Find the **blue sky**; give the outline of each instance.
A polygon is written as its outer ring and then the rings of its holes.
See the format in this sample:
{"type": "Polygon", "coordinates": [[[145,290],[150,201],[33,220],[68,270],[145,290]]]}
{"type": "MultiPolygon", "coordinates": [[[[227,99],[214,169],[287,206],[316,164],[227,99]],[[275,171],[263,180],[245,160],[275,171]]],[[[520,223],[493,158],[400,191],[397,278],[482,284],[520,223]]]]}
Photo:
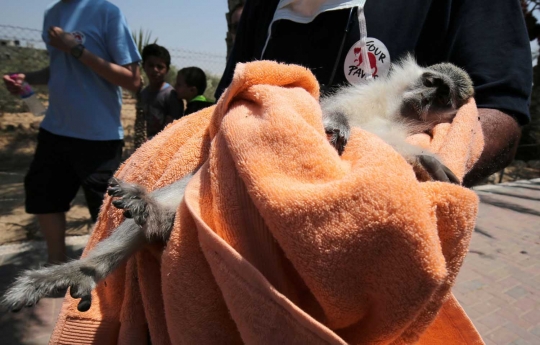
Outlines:
{"type": "MultiPolygon", "coordinates": [[[[120,7],[127,18],[129,24],[132,29],[137,29],[141,28],[151,30],[153,37],[159,37],[159,43],[169,48],[181,48],[196,51],[202,51],[222,55],[226,54],[225,36],[227,29],[225,14],[228,10],[227,0],[194,0],[190,1],[182,0],[108,0],[120,7]]],[[[43,11],[52,0],[0,0],[0,24],[26,27],[40,29],[42,24],[43,11]]]]}

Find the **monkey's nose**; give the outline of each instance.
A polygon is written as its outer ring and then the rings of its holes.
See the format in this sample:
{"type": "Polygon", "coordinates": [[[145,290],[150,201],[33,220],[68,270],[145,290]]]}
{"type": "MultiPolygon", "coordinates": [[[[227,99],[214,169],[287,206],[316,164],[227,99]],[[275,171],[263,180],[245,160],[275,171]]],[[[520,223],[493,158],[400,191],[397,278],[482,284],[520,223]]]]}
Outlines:
{"type": "Polygon", "coordinates": [[[444,106],[451,105],[451,97],[450,88],[445,84],[437,88],[436,95],[436,101],[440,104],[438,105],[444,106]]]}

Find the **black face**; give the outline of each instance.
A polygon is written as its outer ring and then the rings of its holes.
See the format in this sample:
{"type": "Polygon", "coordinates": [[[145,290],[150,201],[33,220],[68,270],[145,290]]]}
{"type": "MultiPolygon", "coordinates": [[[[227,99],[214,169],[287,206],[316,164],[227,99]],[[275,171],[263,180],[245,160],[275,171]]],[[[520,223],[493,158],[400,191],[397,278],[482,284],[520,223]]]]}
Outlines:
{"type": "Polygon", "coordinates": [[[446,122],[450,122],[462,105],[466,103],[473,93],[472,82],[466,73],[460,69],[450,64],[440,64],[429,68],[412,86],[405,92],[401,109],[401,115],[412,121],[418,121],[427,122],[432,124],[446,122]]]}

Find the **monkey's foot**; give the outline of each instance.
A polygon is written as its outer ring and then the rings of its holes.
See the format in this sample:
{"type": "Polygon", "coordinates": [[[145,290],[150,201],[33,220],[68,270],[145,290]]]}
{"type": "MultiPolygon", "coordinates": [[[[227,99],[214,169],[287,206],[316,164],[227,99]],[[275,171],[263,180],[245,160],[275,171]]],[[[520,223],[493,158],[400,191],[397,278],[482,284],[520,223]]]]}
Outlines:
{"type": "Polygon", "coordinates": [[[435,157],[430,155],[416,155],[412,164],[413,168],[419,180],[431,180],[452,183],[456,184],[460,184],[460,181],[451,170],[442,163],[435,157]]]}
{"type": "Polygon", "coordinates": [[[74,261],[69,263],[33,270],[28,270],[22,273],[10,287],[6,292],[2,300],[2,304],[8,309],[14,312],[20,311],[23,307],[31,307],[38,303],[41,298],[48,297],[56,297],[59,291],[63,291],[70,286],[70,295],[74,298],[82,298],[77,307],[80,312],[87,311],[91,305],[91,291],[96,287],[95,278],[95,271],[80,265],[80,261],[74,261]]]}
{"type": "Polygon", "coordinates": [[[111,196],[120,198],[112,202],[115,207],[124,210],[124,216],[127,218],[133,218],[133,219],[137,225],[142,226],[146,224],[149,215],[148,206],[148,199],[149,197],[145,189],[141,186],[134,184],[126,183],[113,177],[109,182],[109,186],[107,192],[111,196]]]}
{"type": "Polygon", "coordinates": [[[339,155],[342,154],[348,141],[350,134],[350,127],[347,119],[343,113],[335,112],[331,114],[323,114],[323,123],[327,137],[331,145],[335,147],[339,155]]]}

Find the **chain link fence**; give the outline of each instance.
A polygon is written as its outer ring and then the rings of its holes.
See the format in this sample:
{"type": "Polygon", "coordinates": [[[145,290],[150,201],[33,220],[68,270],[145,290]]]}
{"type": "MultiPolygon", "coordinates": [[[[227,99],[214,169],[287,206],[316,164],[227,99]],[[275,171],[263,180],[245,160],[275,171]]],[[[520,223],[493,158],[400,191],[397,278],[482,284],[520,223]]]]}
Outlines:
{"type": "MultiPolygon", "coordinates": [[[[0,24],[0,75],[14,71],[29,70],[37,70],[48,66],[48,55],[43,41],[41,35],[41,30],[37,29],[0,24]]],[[[219,79],[225,69],[226,59],[225,55],[221,55],[207,52],[194,51],[178,48],[166,47],[170,52],[174,70],[190,66],[196,66],[201,68],[207,73],[210,80],[208,93],[212,92],[211,88],[215,88],[215,81],[219,79]]],[[[0,87],[0,111],[11,112],[18,112],[21,108],[21,102],[8,94],[4,87],[0,87]]],[[[47,91],[45,87],[39,87],[37,91],[40,96],[44,101],[47,97],[47,91]]]]}
{"type": "MultiPolygon", "coordinates": [[[[218,76],[221,76],[225,68],[226,60],[225,55],[198,51],[193,51],[181,48],[167,47],[171,54],[172,63],[175,67],[180,68],[190,66],[196,66],[201,68],[206,71],[218,76]]],[[[14,47],[19,47],[39,49],[45,49],[45,45],[42,40],[41,34],[41,30],[37,29],[0,24],[0,45],[3,47],[7,46],[14,47]]]]}

